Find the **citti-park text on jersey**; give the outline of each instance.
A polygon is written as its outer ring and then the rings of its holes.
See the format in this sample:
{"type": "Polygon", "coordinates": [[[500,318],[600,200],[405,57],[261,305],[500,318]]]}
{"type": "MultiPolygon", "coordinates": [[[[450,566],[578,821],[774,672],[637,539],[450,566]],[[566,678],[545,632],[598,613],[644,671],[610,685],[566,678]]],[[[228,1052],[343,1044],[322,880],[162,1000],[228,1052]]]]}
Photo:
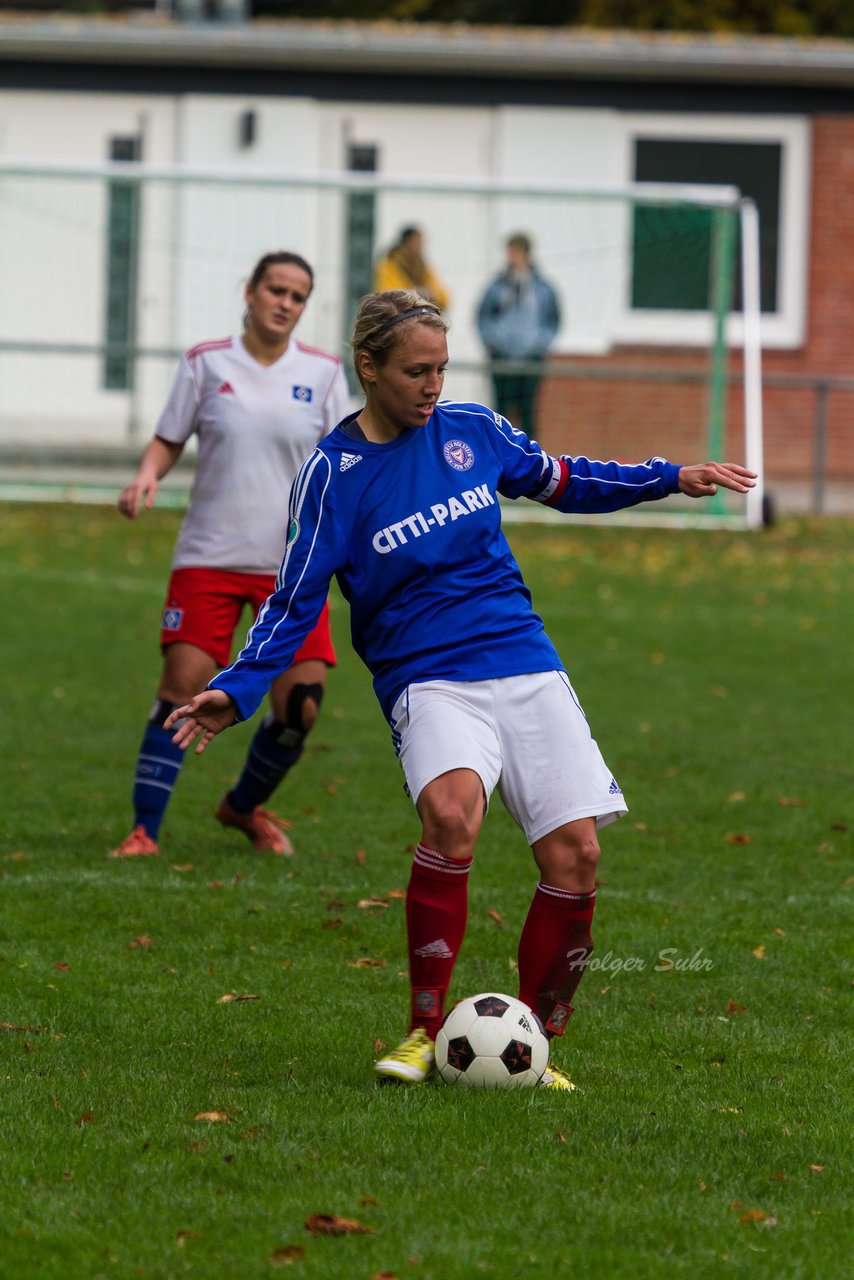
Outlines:
{"type": "Polygon", "coordinates": [[[373,536],[372,543],[374,549],[381,554],[386,554],[407,543],[409,539],[405,530],[416,538],[461,517],[495,504],[495,499],[485,483],[470,490],[462,491],[459,497],[451,496],[445,501],[431,505],[429,516],[419,511],[377,531],[373,536]]]}

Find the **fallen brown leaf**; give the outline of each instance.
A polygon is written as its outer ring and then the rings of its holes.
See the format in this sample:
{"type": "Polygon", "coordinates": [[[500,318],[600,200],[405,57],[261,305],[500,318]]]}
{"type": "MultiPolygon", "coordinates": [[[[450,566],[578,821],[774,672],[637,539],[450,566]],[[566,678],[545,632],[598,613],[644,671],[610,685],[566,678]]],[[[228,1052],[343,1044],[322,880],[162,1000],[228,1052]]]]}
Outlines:
{"type": "Polygon", "coordinates": [[[215,880],[208,883],[207,887],[211,889],[218,890],[224,888],[224,882],[219,880],[215,880]]]}
{"type": "Polygon", "coordinates": [[[282,1266],[291,1265],[302,1260],[305,1254],[305,1248],[301,1245],[285,1245],[273,1251],[268,1260],[272,1266],[282,1266]]]}
{"type": "Polygon", "coordinates": [[[385,899],[390,900],[402,900],[406,898],[406,893],[404,890],[396,889],[391,889],[384,896],[385,899]]]}
{"type": "Polygon", "coordinates": [[[193,870],[194,870],[194,865],[190,862],[182,864],[172,864],[172,869],[180,873],[185,874],[193,870]]]}
{"type": "Polygon", "coordinates": [[[753,843],[753,837],[743,833],[734,833],[726,836],[726,842],[735,845],[745,845],[753,843]]]}
{"type": "Polygon", "coordinates": [[[361,968],[380,968],[385,967],[385,961],[381,959],[369,957],[362,957],[352,962],[347,962],[348,967],[361,968]]]}
{"type": "Polygon", "coordinates": [[[739,1224],[743,1224],[758,1223],[764,1221],[767,1215],[762,1209],[751,1209],[740,1215],[739,1220],[739,1224]]]}
{"type": "Polygon", "coordinates": [[[741,1014],[747,1011],[747,1006],[738,1003],[731,999],[729,999],[725,1011],[727,1017],[731,1017],[736,1014],[741,1014]]]}
{"type": "Polygon", "coordinates": [[[803,807],[806,802],[804,799],[785,796],[781,796],[778,800],[779,807],[803,807]]]}
{"type": "Polygon", "coordinates": [[[194,1120],[199,1121],[203,1121],[211,1123],[227,1123],[229,1118],[226,1112],[222,1111],[201,1111],[194,1116],[194,1120]]]}
{"type": "Polygon", "coordinates": [[[366,857],[365,851],[362,848],[356,851],[355,859],[358,865],[365,865],[366,857]]]}
{"type": "Polygon", "coordinates": [[[826,1170],[826,1166],[818,1164],[811,1164],[809,1167],[811,1172],[817,1174],[822,1173],[826,1170]]]}
{"type": "Polygon", "coordinates": [[[192,1229],[186,1229],[177,1231],[176,1240],[177,1248],[184,1248],[187,1239],[200,1239],[202,1234],[192,1229]]]}
{"type": "Polygon", "coordinates": [[[225,994],[218,999],[217,1003],[225,1003],[247,1001],[256,1001],[261,999],[260,995],[250,994],[238,994],[231,992],[225,994]]]}
{"type": "Polygon", "coordinates": [[[367,1196],[361,1198],[359,1202],[360,1206],[366,1206],[370,1205],[375,1206],[379,1206],[380,1202],[373,1196],[367,1196]]]}
{"type": "Polygon", "coordinates": [[[71,965],[67,962],[57,962],[54,967],[58,970],[63,971],[68,971],[71,965]]]}
{"type": "Polygon", "coordinates": [[[306,1220],[304,1229],[315,1235],[373,1234],[375,1229],[355,1220],[324,1214],[312,1214],[306,1220]]]}
{"type": "Polygon", "coordinates": [[[329,919],[323,922],[321,927],[329,929],[341,927],[343,924],[343,919],[336,917],[335,918],[329,919]]]}
{"type": "Polygon", "coordinates": [[[383,1041],[380,1037],[376,1037],[373,1043],[373,1049],[375,1053],[380,1053],[385,1051],[389,1047],[387,1043],[383,1041]]]}
{"type": "Polygon", "coordinates": [[[85,1112],[74,1121],[74,1124],[79,1127],[82,1127],[92,1122],[94,1118],[94,1112],[90,1110],[85,1112]]]}
{"type": "Polygon", "coordinates": [[[762,960],[766,958],[765,955],[765,948],[764,944],[756,947],[752,952],[755,958],[762,960]]]}
{"type": "Polygon", "coordinates": [[[568,1140],[564,1132],[557,1131],[554,1136],[557,1141],[564,1145],[568,1145],[568,1140]]]}
{"type": "Polygon", "coordinates": [[[769,1176],[769,1181],[776,1182],[782,1182],[787,1180],[787,1176],[785,1172],[779,1171],[769,1176]]]}
{"type": "Polygon", "coordinates": [[[360,899],[356,904],[357,909],[381,908],[385,910],[388,906],[388,902],[375,898],[369,898],[367,899],[360,899]]]}
{"type": "Polygon", "coordinates": [[[503,927],[504,922],[501,914],[495,910],[488,910],[487,914],[499,927],[503,927]]]}
{"type": "Polygon", "coordinates": [[[147,949],[155,945],[153,939],[147,935],[140,935],[131,941],[129,945],[131,949],[142,948],[147,949]]]}
{"type": "Polygon", "coordinates": [[[15,1032],[39,1032],[43,1029],[35,1026],[23,1025],[17,1025],[6,1022],[0,1022],[0,1031],[15,1032]]]}

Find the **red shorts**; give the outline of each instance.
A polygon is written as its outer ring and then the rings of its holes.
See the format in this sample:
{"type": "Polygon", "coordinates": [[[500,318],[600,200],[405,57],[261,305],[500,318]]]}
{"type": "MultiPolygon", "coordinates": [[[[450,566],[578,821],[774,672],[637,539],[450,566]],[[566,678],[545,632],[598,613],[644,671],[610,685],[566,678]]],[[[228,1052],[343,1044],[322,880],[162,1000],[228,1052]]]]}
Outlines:
{"type": "MultiPolygon", "coordinates": [[[[172,570],[162,620],[161,645],[165,647],[176,642],[190,643],[205,652],[221,667],[229,666],[233,641],[244,606],[250,605],[254,617],[275,588],[276,575],[246,573],[207,568],[188,567],[172,570]]],[[[333,667],[336,661],[330,630],[328,603],[325,603],[317,623],[295,655],[293,662],[320,660],[333,667]]]]}

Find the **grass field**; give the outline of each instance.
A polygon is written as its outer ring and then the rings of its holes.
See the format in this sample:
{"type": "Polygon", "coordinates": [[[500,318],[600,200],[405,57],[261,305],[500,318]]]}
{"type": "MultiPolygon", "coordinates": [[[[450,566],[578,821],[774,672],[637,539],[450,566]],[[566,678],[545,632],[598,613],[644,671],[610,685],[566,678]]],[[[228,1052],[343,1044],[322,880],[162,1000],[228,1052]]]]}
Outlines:
{"type": "MultiPolygon", "coordinates": [[[[159,668],[155,631],[178,514],[154,512],[131,526],[111,510],[61,506],[0,507],[4,799],[0,829],[0,1052],[2,1056],[0,1274],[4,1280],[239,1279],[274,1276],[464,1280],[468,1277],[843,1278],[854,1255],[851,1200],[852,1080],[852,657],[854,558],[850,523],[785,523],[757,535],[514,526],[510,539],[632,812],[604,835],[594,963],[558,1057],[578,1081],[578,1093],[473,1094],[439,1085],[413,1090],[376,1087],[371,1075],[376,1043],[400,1036],[405,1015],[403,890],[417,828],[367,676],[348,650],[345,607],[333,600],[340,663],[305,761],[278,798],[299,853],[293,860],[262,858],[212,820],[212,808],[241,763],[248,731],[235,729],[186,766],[163,831],[161,857],[120,863],[105,856],[128,829],[132,764],[159,668]],[[365,1232],[313,1235],[304,1224],[319,1213],[356,1221],[365,1232]]],[[[515,989],[514,948],[536,878],[523,841],[496,800],[487,820],[472,874],[470,923],[452,994],[515,989]]]]}

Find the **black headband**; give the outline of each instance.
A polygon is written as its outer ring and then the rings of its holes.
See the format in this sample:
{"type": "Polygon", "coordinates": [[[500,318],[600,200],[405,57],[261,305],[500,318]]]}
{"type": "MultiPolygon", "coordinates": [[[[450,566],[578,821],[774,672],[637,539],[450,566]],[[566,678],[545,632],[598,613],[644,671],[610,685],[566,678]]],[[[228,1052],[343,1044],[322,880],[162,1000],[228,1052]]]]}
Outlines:
{"type": "Polygon", "coordinates": [[[381,325],[377,331],[377,336],[400,322],[412,317],[423,315],[439,315],[438,309],[431,306],[422,306],[405,311],[392,317],[381,325]]]}

